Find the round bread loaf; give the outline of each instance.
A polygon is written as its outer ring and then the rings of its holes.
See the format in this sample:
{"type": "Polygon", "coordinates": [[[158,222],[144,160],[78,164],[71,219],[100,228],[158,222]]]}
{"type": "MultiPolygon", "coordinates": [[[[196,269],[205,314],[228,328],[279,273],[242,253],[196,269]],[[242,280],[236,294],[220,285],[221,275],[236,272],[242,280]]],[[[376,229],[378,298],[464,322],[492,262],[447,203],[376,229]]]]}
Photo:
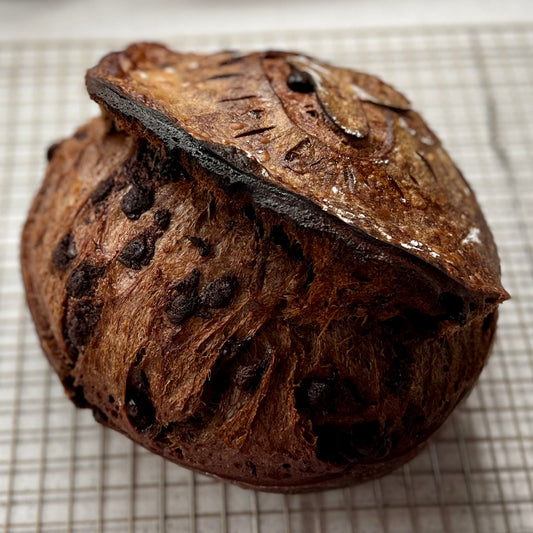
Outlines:
{"type": "Polygon", "coordinates": [[[293,53],[269,52],[240,55],[230,51],[211,55],[180,54],[154,44],[141,43],[107,56],[86,75],[89,95],[101,105],[103,114],[49,151],[50,162],[43,185],[32,206],[22,235],[22,269],[29,304],[44,351],[70,397],[78,406],[92,409],[98,421],[119,431],[150,450],[184,466],[249,487],[286,492],[334,487],[382,476],[411,458],[471,389],[484,365],[494,336],[498,304],[509,296],[502,287],[496,247],[473,193],[433,133],[400,93],[376,78],[293,53]]]}

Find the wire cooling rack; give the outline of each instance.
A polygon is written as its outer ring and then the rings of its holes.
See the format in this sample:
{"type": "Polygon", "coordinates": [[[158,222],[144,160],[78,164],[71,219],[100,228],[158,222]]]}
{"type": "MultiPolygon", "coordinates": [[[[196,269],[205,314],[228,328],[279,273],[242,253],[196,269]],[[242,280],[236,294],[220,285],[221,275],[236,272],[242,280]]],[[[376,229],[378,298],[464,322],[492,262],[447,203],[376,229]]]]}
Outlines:
{"type": "Polygon", "coordinates": [[[0,46],[0,522],[9,532],[103,532],[342,533],[420,532],[533,533],[533,248],[533,26],[325,32],[186,37],[168,42],[179,49],[210,50],[225,48],[288,48],[307,52],[338,63],[377,73],[406,92],[444,141],[476,191],[497,239],[503,264],[504,284],[514,298],[503,305],[496,347],[477,387],[418,458],[389,476],[361,486],[309,495],[282,496],[246,491],[189,472],[152,455],[113,432],[96,424],[88,411],[75,409],[67,400],[41,352],[25,304],[18,267],[18,239],[27,208],[43,176],[45,148],[50,142],[69,135],[77,124],[98,111],[83,91],[83,74],[103,53],[126,44],[112,41],[4,43],[0,46]]]}

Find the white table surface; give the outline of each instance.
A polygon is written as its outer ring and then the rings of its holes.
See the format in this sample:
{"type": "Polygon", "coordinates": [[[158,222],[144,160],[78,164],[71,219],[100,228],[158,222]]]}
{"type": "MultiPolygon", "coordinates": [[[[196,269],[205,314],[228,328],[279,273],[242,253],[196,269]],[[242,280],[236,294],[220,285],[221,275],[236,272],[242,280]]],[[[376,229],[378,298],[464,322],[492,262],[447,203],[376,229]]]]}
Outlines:
{"type": "Polygon", "coordinates": [[[162,40],[184,34],[229,33],[236,31],[258,32],[262,31],[367,27],[469,24],[485,24],[533,21],[533,2],[529,0],[401,0],[265,0],[260,2],[251,0],[21,0],[0,0],[0,40],[10,40],[115,37],[119,39],[141,39],[162,40]]]}

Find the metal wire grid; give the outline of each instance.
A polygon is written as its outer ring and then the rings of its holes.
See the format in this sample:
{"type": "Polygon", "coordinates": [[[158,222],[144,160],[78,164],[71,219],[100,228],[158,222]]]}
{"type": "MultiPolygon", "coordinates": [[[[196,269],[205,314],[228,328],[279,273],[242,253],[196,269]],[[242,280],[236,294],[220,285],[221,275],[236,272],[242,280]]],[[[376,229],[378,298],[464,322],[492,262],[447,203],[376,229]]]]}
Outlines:
{"type": "Polygon", "coordinates": [[[474,187],[496,236],[502,258],[504,283],[514,298],[502,307],[497,346],[477,388],[421,455],[398,471],[378,481],[345,489],[309,495],[282,496],[246,491],[189,472],[152,455],[113,432],[96,425],[90,414],[70,405],[42,355],[25,305],[18,269],[18,238],[28,205],[44,173],[44,148],[52,141],[70,134],[83,119],[98,112],[83,90],[83,70],[110,49],[126,44],[114,42],[85,42],[6,43],[0,46],[0,343],[0,521],[8,532],[223,532],[305,532],[477,532],[533,533],[533,184],[529,175],[533,164],[533,91],[533,26],[500,26],[423,30],[335,32],[186,37],[168,43],[180,49],[260,48],[267,47],[296,49],[380,75],[403,89],[436,129],[474,187]]]}

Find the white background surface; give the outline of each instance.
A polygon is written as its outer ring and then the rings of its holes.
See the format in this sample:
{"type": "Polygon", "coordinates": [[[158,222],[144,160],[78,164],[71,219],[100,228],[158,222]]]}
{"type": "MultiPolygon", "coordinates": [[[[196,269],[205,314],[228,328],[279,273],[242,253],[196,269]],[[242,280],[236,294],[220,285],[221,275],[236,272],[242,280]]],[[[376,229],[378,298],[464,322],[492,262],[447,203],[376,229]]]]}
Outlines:
{"type": "Polygon", "coordinates": [[[247,32],[299,29],[351,28],[364,27],[466,24],[478,24],[533,21],[533,2],[527,0],[293,0],[108,0],[0,0],[0,40],[114,37],[121,39],[141,39],[160,40],[185,34],[247,32]]]}

